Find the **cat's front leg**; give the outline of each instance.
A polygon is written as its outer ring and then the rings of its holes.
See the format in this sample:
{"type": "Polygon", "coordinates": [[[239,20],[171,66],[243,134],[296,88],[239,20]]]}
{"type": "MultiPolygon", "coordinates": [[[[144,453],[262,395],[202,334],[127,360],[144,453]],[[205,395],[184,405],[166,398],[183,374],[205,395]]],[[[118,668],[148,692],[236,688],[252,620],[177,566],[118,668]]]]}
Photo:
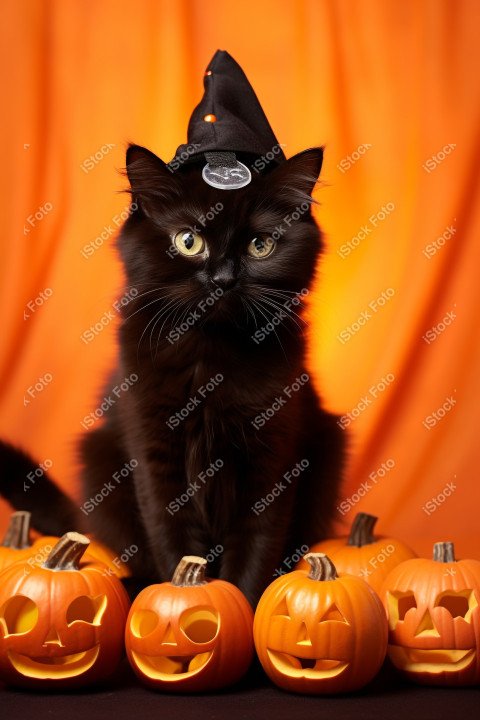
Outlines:
{"type": "Polygon", "coordinates": [[[291,516],[295,493],[295,484],[285,487],[277,497],[268,506],[261,500],[254,502],[248,510],[245,518],[225,536],[224,548],[221,560],[220,577],[237,585],[243,592],[254,608],[263,590],[280,573],[291,525],[291,516]]]}
{"type": "Polygon", "coordinates": [[[135,491],[143,525],[149,544],[149,551],[152,555],[160,581],[170,580],[177,564],[184,555],[206,555],[209,547],[206,530],[196,515],[194,505],[188,499],[185,489],[186,485],[179,481],[179,468],[170,463],[165,455],[165,460],[156,459],[139,463],[135,478],[135,491]]]}

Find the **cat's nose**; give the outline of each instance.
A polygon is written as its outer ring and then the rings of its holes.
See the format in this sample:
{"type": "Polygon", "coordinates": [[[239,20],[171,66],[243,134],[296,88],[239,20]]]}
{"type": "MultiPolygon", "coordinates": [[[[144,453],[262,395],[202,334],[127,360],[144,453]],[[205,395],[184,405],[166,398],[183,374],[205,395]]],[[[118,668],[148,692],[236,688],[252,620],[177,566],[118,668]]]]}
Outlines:
{"type": "Polygon", "coordinates": [[[226,290],[234,286],[236,282],[236,278],[233,269],[233,265],[225,264],[218,268],[217,268],[212,277],[212,280],[215,285],[223,290],[226,290]]]}

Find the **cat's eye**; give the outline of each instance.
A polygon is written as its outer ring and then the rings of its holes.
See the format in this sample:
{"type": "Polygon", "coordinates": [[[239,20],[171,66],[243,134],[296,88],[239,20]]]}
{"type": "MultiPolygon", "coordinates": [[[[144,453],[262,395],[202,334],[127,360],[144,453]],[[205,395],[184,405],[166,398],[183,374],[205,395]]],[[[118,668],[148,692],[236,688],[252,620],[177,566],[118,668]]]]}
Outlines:
{"type": "Polygon", "coordinates": [[[205,248],[205,242],[202,236],[197,234],[190,230],[183,230],[175,234],[174,239],[174,245],[181,254],[187,256],[193,256],[201,254],[205,248]]]}
{"type": "Polygon", "coordinates": [[[248,246],[247,251],[249,255],[255,258],[265,258],[270,255],[274,251],[276,243],[272,238],[268,237],[256,237],[252,239],[248,246]]]}

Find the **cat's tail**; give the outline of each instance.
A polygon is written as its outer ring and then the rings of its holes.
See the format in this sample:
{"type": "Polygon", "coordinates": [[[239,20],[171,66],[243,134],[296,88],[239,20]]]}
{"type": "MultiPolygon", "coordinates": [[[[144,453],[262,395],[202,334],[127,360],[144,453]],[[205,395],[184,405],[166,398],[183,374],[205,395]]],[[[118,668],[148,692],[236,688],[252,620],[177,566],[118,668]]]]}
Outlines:
{"type": "Polygon", "coordinates": [[[82,531],[85,524],[82,520],[80,510],[70,498],[63,493],[48,474],[45,461],[42,467],[31,458],[28,454],[6,442],[0,440],[0,495],[12,505],[15,510],[29,511],[32,515],[32,526],[42,534],[59,536],[71,530],[82,531]]]}

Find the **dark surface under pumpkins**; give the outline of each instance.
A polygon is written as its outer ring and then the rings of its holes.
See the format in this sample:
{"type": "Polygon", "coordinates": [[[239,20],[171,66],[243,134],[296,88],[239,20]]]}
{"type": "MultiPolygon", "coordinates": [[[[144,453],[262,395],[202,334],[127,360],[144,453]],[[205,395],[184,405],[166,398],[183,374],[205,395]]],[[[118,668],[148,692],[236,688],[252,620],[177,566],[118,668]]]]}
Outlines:
{"type": "Polygon", "coordinates": [[[337,720],[350,719],[399,720],[420,718],[424,720],[461,720],[480,717],[480,688],[439,688],[413,685],[400,679],[387,662],[374,680],[360,692],[341,696],[307,696],[291,694],[278,689],[269,682],[258,663],[254,663],[246,677],[234,687],[212,693],[191,695],[168,694],[146,689],[138,682],[125,659],[114,679],[106,686],[74,691],[40,693],[0,688],[0,716],[2,720],[62,718],[66,720],[126,719],[155,718],[162,720],[202,720],[206,718],[213,720],[251,720],[257,718],[264,720],[337,720]]]}

